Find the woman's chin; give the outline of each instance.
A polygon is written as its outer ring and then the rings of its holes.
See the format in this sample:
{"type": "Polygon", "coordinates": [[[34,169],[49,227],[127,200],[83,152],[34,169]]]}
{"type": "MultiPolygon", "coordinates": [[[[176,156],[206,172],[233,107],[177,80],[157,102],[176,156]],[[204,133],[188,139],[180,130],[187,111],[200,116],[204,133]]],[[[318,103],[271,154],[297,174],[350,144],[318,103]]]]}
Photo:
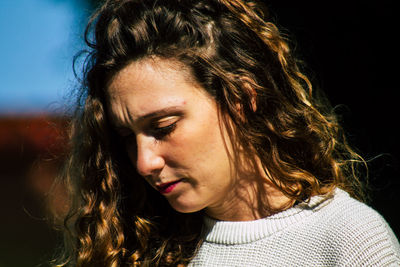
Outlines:
{"type": "Polygon", "coordinates": [[[171,207],[175,210],[181,213],[193,213],[201,210],[205,207],[203,207],[200,205],[193,203],[183,201],[179,201],[175,199],[171,200],[168,199],[168,201],[171,207]]]}

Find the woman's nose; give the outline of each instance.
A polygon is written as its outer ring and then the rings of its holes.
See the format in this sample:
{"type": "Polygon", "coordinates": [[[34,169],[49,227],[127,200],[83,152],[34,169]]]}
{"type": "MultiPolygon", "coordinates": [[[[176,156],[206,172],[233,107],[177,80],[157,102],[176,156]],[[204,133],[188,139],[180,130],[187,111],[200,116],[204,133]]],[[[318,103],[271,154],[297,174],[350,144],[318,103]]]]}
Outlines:
{"type": "Polygon", "coordinates": [[[164,158],[159,151],[159,144],[156,143],[153,137],[142,136],[138,135],[136,139],[137,145],[137,150],[136,167],[139,174],[145,177],[158,175],[163,168],[165,164],[164,158]]]}

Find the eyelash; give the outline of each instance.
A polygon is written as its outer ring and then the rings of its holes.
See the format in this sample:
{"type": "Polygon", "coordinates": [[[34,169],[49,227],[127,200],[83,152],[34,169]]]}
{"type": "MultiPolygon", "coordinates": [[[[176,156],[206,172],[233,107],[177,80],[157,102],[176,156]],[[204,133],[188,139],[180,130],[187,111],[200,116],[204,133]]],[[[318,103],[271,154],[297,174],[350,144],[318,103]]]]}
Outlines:
{"type": "Polygon", "coordinates": [[[175,130],[177,121],[167,126],[163,127],[154,127],[150,132],[156,139],[161,140],[167,137],[175,130]]]}
{"type": "MultiPolygon", "coordinates": [[[[152,136],[157,140],[162,140],[169,136],[175,129],[178,121],[176,121],[164,127],[157,127],[157,123],[153,123],[146,132],[147,132],[147,134],[152,136]]],[[[129,134],[120,134],[125,143],[130,143],[132,140],[132,138],[135,138],[135,134],[131,133],[129,134]]]]}

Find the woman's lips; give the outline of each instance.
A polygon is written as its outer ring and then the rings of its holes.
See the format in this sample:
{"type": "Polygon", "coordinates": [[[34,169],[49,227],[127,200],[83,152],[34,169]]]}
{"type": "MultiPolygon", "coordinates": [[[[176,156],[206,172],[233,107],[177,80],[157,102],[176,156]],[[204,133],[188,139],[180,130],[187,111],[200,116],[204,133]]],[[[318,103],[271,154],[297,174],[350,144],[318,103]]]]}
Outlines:
{"type": "Polygon", "coordinates": [[[165,183],[156,186],[158,191],[162,194],[167,194],[173,191],[173,190],[177,185],[178,183],[182,181],[182,179],[171,182],[165,183]]]}

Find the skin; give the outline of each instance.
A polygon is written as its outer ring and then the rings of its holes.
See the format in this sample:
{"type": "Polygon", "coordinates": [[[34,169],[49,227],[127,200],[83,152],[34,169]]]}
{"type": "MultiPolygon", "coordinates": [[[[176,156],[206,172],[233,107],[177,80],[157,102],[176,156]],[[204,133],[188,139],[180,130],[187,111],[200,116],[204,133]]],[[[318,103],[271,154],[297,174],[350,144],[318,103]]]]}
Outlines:
{"type": "Polygon", "coordinates": [[[204,209],[209,216],[221,220],[253,220],[266,216],[261,211],[264,202],[260,195],[266,196],[267,202],[276,207],[286,206],[289,200],[254,169],[240,172],[232,161],[232,147],[224,126],[220,123],[217,104],[211,96],[193,80],[191,76],[179,63],[160,59],[146,59],[131,63],[114,76],[108,87],[109,115],[121,137],[125,138],[127,150],[131,160],[139,172],[153,188],[160,191],[160,185],[176,182],[173,187],[161,192],[175,210],[185,213],[198,211],[204,209]]]}

